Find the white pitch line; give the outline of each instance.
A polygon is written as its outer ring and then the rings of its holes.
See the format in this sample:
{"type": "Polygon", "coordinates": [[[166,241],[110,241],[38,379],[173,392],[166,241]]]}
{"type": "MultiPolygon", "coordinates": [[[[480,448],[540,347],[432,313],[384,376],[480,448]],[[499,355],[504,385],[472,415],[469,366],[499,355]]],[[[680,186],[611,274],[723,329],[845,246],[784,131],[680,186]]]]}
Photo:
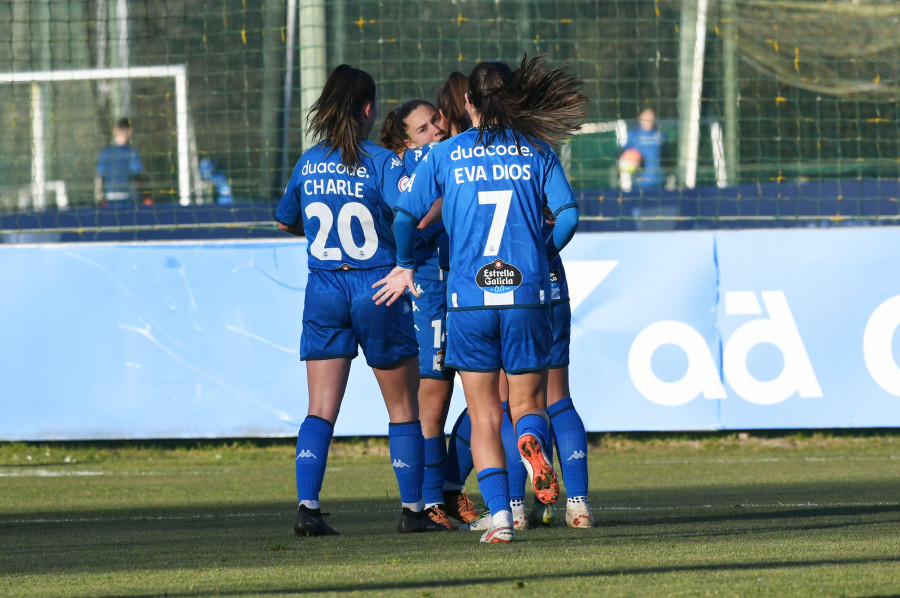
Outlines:
{"type": "Polygon", "coordinates": [[[101,476],[106,474],[101,471],[58,471],[58,472],[47,470],[29,470],[26,471],[0,472],[0,477],[55,477],[78,476],[101,476]]]}
{"type": "Polygon", "coordinates": [[[655,460],[651,459],[641,460],[640,462],[644,464],[662,464],[666,465],[677,464],[681,464],[702,465],[706,463],[718,464],[741,463],[763,463],[794,462],[826,462],[849,461],[867,461],[896,460],[900,459],[900,455],[887,455],[883,456],[851,456],[829,457],[795,457],[791,458],[775,457],[741,458],[724,458],[691,460],[685,459],[659,459],[655,460]]]}
{"type": "Polygon", "coordinates": [[[211,520],[219,518],[241,518],[264,517],[288,517],[291,513],[285,512],[283,513],[253,513],[211,514],[203,514],[179,516],[155,516],[149,515],[145,516],[77,518],[44,518],[22,519],[4,520],[0,517],[0,523],[9,524],[48,524],[71,523],[98,523],[152,521],[178,521],[201,520],[211,520]]]}
{"type": "Polygon", "coordinates": [[[60,470],[37,469],[33,470],[13,471],[0,471],[0,478],[7,477],[67,477],[72,476],[76,477],[83,476],[124,476],[126,477],[135,476],[191,476],[209,475],[209,472],[194,471],[172,472],[152,471],[141,472],[125,471],[120,472],[104,471],[74,470],[60,470]]]}
{"type": "Polygon", "coordinates": [[[592,504],[591,509],[595,511],[657,511],[680,510],[711,509],[756,508],[792,508],[805,507],[812,508],[881,507],[885,506],[894,507],[900,506],[898,502],[855,502],[847,503],[841,502],[827,503],[817,503],[809,502],[793,503],[780,502],[772,503],[738,503],[722,505],[705,504],[701,505],[679,505],[642,507],[638,506],[596,506],[592,504]]]}

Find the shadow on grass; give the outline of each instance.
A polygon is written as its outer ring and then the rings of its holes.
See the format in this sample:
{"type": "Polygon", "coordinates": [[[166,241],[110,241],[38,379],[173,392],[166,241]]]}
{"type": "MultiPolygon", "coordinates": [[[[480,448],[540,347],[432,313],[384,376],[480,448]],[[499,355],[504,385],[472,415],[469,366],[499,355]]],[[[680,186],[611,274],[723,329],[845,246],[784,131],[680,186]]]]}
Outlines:
{"type": "MultiPolygon", "coordinates": [[[[677,573],[719,573],[737,571],[773,572],[777,570],[828,567],[845,567],[900,564],[900,556],[878,558],[805,560],[795,561],[768,561],[719,564],[703,564],[676,566],[656,566],[617,568],[601,568],[554,574],[529,574],[510,576],[492,576],[488,578],[446,581],[446,585],[434,580],[395,582],[316,584],[265,590],[253,589],[252,595],[268,596],[323,593],[380,592],[420,590],[425,592],[452,585],[455,592],[465,591],[467,587],[487,585],[494,588],[507,585],[510,591],[531,584],[539,585],[555,579],[594,579],[644,576],[677,573]]],[[[214,596],[242,596],[248,594],[248,590],[222,591],[216,590],[214,596]]],[[[166,592],[166,596],[175,598],[197,596],[197,590],[184,593],[166,592]]],[[[145,594],[127,594],[134,598],[150,598],[160,595],[157,593],[145,594]]]]}
{"type": "MultiPolygon", "coordinates": [[[[361,498],[350,500],[324,500],[323,509],[333,514],[326,520],[342,534],[339,538],[295,538],[291,530],[295,510],[291,504],[272,502],[143,508],[138,505],[115,508],[29,513],[27,509],[0,517],[0,571],[11,574],[94,573],[244,567],[295,567],[299,560],[307,567],[330,567],[336,563],[363,566],[371,560],[411,562],[472,561],[479,550],[477,534],[453,532],[412,537],[396,534],[400,503],[393,498],[361,498]]],[[[798,532],[821,532],[828,541],[848,533],[884,536],[894,534],[900,523],[900,504],[861,504],[852,502],[868,490],[880,496],[897,487],[896,482],[858,481],[837,483],[809,483],[727,487],[700,486],[658,489],[631,508],[628,501],[636,499],[631,492],[599,492],[590,496],[595,507],[595,530],[570,530],[563,525],[521,533],[513,549],[529,552],[578,550],[597,551],[598,559],[612,547],[694,540],[699,537],[747,539],[757,536],[764,541],[795,538],[798,532]],[[785,506],[772,505],[775,495],[783,498],[785,506]],[[736,496],[744,497],[744,503],[733,502],[736,496]],[[621,504],[622,510],[602,507],[621,504]],[[801,496],[810,506],[799,505],[801,496]],[[764,506],[741,505],[766,502],[764,506]]],[[[598,568],[584,575],[645,574],[681,570],[649,567],[631,570],[598,568]]],[[[755,568],[804,566],[804,562],[718,565],[708,567],[755,568]]],[[[360,588],[325,584],[305,591],[337,591],[360,588]]],[[[420,585],[398,586],[374,584],[369,589],[411,588],[420,585]]],[[[464,571],[455,582],[469,580],[464,571]]],[[[537,579],[517,576],[499,580],[537,579]]],[[[875,558],[871,562],[895,562],[875,558]]]]}

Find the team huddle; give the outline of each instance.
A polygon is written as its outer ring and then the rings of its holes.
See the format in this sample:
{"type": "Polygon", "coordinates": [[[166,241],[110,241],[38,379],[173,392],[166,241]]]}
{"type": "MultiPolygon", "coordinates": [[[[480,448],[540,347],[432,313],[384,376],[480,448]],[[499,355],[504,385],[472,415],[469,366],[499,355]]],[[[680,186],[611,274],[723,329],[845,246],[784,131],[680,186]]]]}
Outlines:
{"type": "Polygon", "coordinates": [[[455,71],[439,89],[437,106],[423,99],[410,100],[386,115],[378,146],[367,138],[377,118],[376,83],[368,73],[343,64],[334,70],[309,113],[309,132],[320,141],[301,156],[275,214],[281,230],[307,237],[309,274],[304,303],[300,353],[307,366],[309,408],[298,435],[295,465],[299,506],[293,529],[299,537],[338,534],[324,521],[319,502],[330,443],[354,356],[361,349],[378,382],[389,416],[389,448],[402,502],[398,532],[450,531],[454,518],[463,530],[482,531],[481,542],[507,543],[528,526],[553,523],[560,486],[552,461],[555,441],[567,497],[566,524],[574,528],[591,528],[594,522],[588,503],[587,438],[568,388],[570,313],[565,275],[559,252],[576,232],[578,213],[574,195],[552,146],[577,128],[588,103],[576,78],[535,58],[524,58],[516,70],[501,62],[479,62],[468,77],[455,71]],[[467,403],[448,440],[444,435],[455,374],[459,374],[467,403]],[[488,511],[481,516],[463,490],[473,468],[488,511]],[[525,511],[526,480],[530,479],[535,499],[533,509],[525,511]]]}

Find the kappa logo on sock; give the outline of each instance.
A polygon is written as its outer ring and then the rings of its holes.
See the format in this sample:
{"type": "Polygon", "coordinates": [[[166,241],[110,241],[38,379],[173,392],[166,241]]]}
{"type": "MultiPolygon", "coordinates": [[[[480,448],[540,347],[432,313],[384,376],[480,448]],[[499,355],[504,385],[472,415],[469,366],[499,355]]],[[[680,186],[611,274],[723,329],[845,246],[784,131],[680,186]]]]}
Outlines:
{"type": "Polygon", "coordinates": [[[392,463],[393,467],[393,468],[397,469],[402,468],[410,468],[410,466],[401,460],[399,459],[394,459],[392,463]]]}
{"type": "Polygon", "coordinates": [[[573,452],[573,454],[566,460],[581,459],[585,459],[586,457],[586,453],[581,450],[577,450],[573,452]]]}
{"type": "Polygon", "coordinates": [[[310,458],[317,459],[317,456],[307,449],[304,449],[299,452],[297,459],[298,460],[301,458],[310,458]]]}

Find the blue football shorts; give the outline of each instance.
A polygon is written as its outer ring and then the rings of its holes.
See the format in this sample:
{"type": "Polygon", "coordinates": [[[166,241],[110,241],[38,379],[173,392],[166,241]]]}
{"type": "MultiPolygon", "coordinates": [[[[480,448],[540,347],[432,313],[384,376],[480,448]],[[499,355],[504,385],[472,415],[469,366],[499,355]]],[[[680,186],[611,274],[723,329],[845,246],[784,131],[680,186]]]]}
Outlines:
{"type": "Polygon", "coordinates": [[[447,318],[448,337],[446,366],[462,371],[483,372],[495,371],[503,368],[508,374],[515,374],[539,371],[549,366],[552,331],[551,310],[547,307],[533,308],[480,309],[449,312],[447,318]]]}
{"type": "Polygon", "coordinates": [[[571,307],[568,301],[554,303],[552,306],[552,339],[550,369],[560,368],[570,365],[569,352],[571,332],[571,307]]]}
{"type": "Polygon", "coordinates": [[[446,347],[446,281],[421,280],[416,283],[422,295],[418,298],[412,297],[413,311],[416,328],[416,336],[419,348],[419,372],[420,378],[429,378],[452,381],[455,371],[445,367],[446,347]]]}
{"type": "Polygon", "coordinates": [[[358,347],[362,347],[368,366],[375,368],[386,368],[418,354],[411,304],[408,294],[403,295],[392,305],[376,305],[372,298],[375,292],[371,285],[391,272],[392,266],[367,270],[310,270],[305,293],[300,352],[301,360],[320,360],[345,357],[355,358],[358,354],[358,347]]]}

